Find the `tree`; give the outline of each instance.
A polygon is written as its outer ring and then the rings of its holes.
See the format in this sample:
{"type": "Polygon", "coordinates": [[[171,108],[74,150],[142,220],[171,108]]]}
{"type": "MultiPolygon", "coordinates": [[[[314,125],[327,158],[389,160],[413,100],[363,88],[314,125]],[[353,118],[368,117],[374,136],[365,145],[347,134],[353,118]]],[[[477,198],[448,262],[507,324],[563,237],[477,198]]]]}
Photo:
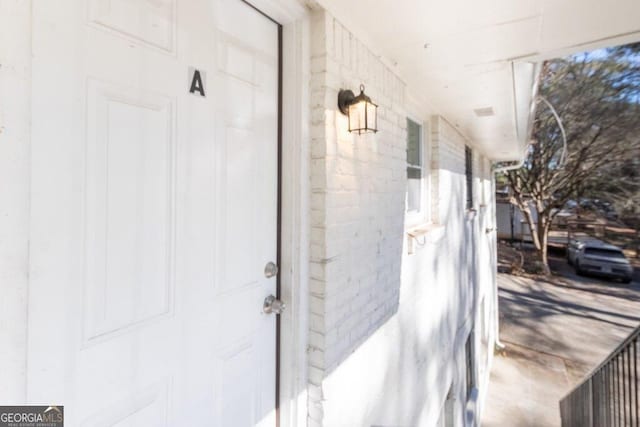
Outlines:
{"type": "MultiPolygon", "coordinates": [[[[640,147],[636,143],[636,147],[628,151],[623,158],[604,167],[585,182],[585,194],[591,198],[604,200],[610,203],[621,220],[629,227],[635,229],[635,257],[640,259],[640,147]]],[[[640,134],[636,137],[640,139],[640,134]]]]}
{"type": "MultiPolygon", "coordinates": [[[[583,185],[585,194],[589,197],[605,200],[612,204],[622,219],[633,222],[633,218],[640,222],[640,148],[640,144],[633,144],[637,147],[632,147],[625,153],[624,157],[603,167],[587,179],[583,185]]],[[[640,139],[640,134],[636,137],[640,139]]],[[[635,224],[627,224],[632,226],[635,224]]]]}
{"type": "Polygon", "coordinates": [[[506,173],[506,179],[511,189],[511,202],[520,209],[531,230],[532,239],[545,272],[549,274],[547,248],[550,226],[555,216],[570,199],[577,199],[606,182],[609,188],[618,188],[620,196],[638,190],[637,176],[624,171],[634,167],[630,154],[636,152],[640,144],[640,42],[629,45],[601,50],[546,62],[541,71],[539,92],[540,96],[533,128],[532,140],[523,167],[506,173]],[[566,146],[561,128],[547,102],[554,106],[566,132],[566,146]],[[532,206],[538,215],[535,223],[532,206]]]}

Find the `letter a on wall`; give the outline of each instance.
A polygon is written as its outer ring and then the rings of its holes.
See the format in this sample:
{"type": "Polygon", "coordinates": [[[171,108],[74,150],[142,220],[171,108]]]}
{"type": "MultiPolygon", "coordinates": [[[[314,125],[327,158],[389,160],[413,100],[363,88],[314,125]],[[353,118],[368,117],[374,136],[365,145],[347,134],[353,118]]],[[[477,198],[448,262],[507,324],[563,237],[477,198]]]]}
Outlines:
{"type": "Polygon", "coordinates": [[[189,67],[189,92],[194,95],[198,96],[205,97],[206,72],[196,69],[193,67],[189,67]]]}

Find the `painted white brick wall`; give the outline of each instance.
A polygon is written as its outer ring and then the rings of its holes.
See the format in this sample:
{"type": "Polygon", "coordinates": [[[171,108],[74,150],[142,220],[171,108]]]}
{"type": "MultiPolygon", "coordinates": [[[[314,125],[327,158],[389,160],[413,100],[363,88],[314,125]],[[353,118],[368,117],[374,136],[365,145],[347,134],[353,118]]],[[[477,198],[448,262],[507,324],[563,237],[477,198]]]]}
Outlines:
{"type": "Polygon", "coordinates": [[[319,12],[312,20],[312,77],[311,81],[312,107],[312,141],[311,208],[313,212],[311,258],[312,293],[316,312],[312,318],[312,332],[325,336],[324,348],[312,350],[313,359],[320,364],[319,368],[330,369],[395,310],[398,298],[402,238],[391,239],[383,232],[390,231],[395,236],[401,236],[404,204],[405,133],[406,127],[404,111],[394,111],[391,105],[403,103],[404,84],[376,60],[374,55],[336,21],[319,12]],[[347,120],[335,107],[340,88],[350,88],[357,92],[360,83],[366,84],[366,90],[379,104],[379,134],[357,137],[346,132],[347,120]]]}
{"type": "MultiPolygon", "coordinates": [[[[479,268],[479,261],[493,262],[488,255],[492,237],[484,231],[484,224],[491,221],[491,210],[479,206],[483,183],[491,182],[490,171],[481,153],[474,151],[474,202],[479,211],[475,216],[465,210],[464,146],[471,143],[442,117],[423,117],[430,130],[431,160],[431,210],[433,220],[441,225],[442,237],[428,234],[418,241],[414,255],[408,255],[405,225],[406,155],[406,117],[411,112],[405,83],[377,56],[325,11],[317,10],[311,18],[311,216],[308,423],[312,426],[408,425],[433,425],[437,420],[451,384],[456,395],[458,424],[466,417],[473,424],[483,398],[484,378],[478,378],[480,389],[466,405],[464,345],[470,330],[481,316],[477,309],[481,298],[485,299],[487,325],[483,330],[492,332],[495,284],[490,268],[479,268]],[[356,90],[362,82],[368,95],[378,104],[378,134],[349,135],[346,118],[336,108],[338,92],[341,88],[356,90]]],[[[476,349],[493,345],[493,333],[482,338],[476,333],[476,349]]],[[[487,365],[487,352],[477,351],[476,359],[487,365]]],[[[475,371],[487,376],[486,366],[475,371]]]]}

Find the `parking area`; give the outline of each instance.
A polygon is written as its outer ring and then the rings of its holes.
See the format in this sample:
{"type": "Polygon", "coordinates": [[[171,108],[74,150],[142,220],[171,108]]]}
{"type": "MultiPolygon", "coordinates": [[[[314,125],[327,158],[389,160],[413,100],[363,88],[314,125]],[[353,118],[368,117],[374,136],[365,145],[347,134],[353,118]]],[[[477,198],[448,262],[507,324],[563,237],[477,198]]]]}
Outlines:
{"type": "Polygon", "coordinates": [[[501,328],[500,338],[507,348],[495,356],[482,425],[494,427],[505,426],[560,426],[558,401],[630,333],[640,322],[640,280],[637,269],[632,283],[626,284],[599,278],[577,276],[562,256],[551,258],[551,268],[557,274],[549,278],[532,278],[502,274],[498,277],[501,328]]]}

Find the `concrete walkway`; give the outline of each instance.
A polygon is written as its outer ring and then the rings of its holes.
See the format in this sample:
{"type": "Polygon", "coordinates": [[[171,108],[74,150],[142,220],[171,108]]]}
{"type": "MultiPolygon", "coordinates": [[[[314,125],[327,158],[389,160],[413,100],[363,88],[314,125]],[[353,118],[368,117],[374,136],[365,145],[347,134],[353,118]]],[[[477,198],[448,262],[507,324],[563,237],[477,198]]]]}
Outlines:
{"type": "Polygon", "coordinates": [[[488,427],[560,426],[558,401],[621,342],[640,322],[640,282],[636,279],[630,286],[601,279],[577,277],[563,259],[553,259],[551,268],[559,275],[548,281],[531,279],[503,274],[498,276],[501,331],[500,336],[507,349],[494,358],[488,394],[482,425],[488,427]]]}

